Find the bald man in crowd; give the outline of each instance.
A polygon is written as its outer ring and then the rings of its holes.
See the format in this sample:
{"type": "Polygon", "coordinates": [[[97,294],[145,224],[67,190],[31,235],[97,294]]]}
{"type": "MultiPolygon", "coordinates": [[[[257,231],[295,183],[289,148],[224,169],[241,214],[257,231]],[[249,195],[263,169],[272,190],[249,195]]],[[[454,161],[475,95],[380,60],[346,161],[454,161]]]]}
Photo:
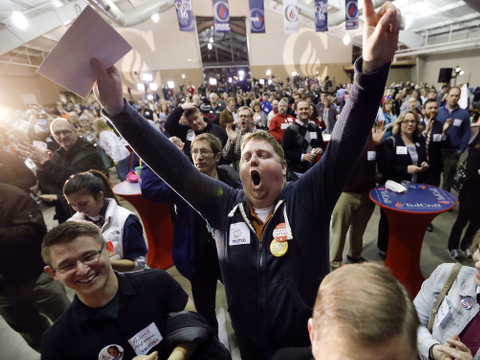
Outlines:
{"type": "Polygon", "coordinates": [[[325,277],[319,289],[313,312],[313,317],[309,319],[308,324],[313,356],[317,360],[381,360],[385,359],[394,360],[414,360],[417,356],[416,340],[419,323],[418,317],[413,303],[405,289],[395,278],[392,273],[383,267],[372,263],[366,263],[344,266],[334,271],[325,277]]]}
{"type": "Polygon", "coordinates": [[[62,196],[63,185],[70,176],[79,172],[87,171],[91,169],[95,169],[107,173],[102,160],[95,147],[82,137],[78,136],[77,132],[73,125],[65,119],[61,118],[57,118],[50,124],[50,130],[54,138],[61,147],[53,153],[28,144],[18,145],[18,151],[23,157],[32,159],[37,167],[37,176],[39,183],[39,187],[43,194],[42,199],[54,203],[56,210],[56,218],[59,223],[63,223],[75,213],[62,196]]]}

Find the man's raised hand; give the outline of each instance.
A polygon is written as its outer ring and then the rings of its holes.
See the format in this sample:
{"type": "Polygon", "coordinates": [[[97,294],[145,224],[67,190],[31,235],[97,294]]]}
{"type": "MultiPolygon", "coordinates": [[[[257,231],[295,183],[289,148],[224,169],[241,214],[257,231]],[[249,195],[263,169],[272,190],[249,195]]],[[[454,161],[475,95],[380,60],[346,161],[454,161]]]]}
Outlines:
{"type": "Polygon", "coordinates": [[[395,53],[397,47],[399,30],[403,29],[401,13],[391,2],[385,2],[376,14],[371,0],[364,0],[364,7],[365,25],[363,37],[363,72],[368,73],[372,72],[391,61],[395,53]]]}
{"type": "Polygon", "coordinates": [[[123,108],[123,86],[121,73],[119,71],[115,66],[105,69],[105,66],[98,60],[93,57],[90,61],[93,71],[97,79],[94,85],[93,89],[96,97],[103,107],[108,115],[111,116],[117,115],[123,108]]]}

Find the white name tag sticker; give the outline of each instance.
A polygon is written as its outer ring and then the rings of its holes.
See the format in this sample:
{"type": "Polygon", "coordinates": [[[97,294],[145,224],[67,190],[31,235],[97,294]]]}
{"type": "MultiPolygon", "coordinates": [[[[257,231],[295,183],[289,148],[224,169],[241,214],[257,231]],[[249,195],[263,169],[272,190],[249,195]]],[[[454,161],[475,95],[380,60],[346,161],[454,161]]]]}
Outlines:
{"type": "Polygon", "coordinates": [[[454,119],[453,126],[459,127],[460,125],[461,127],[462,121],[461,119],[454,119]]]}
{"type": "Polygon", "coordinates": [[[405,146],[397,146],[396,149],[396,154],[399,155],[406,155],[407,153],[407,147],[405,146]]]}
{"type": "Polygon", "coordinates": [[[367,151],[367,160],[370,161],[375,161],[376,159],[376,151],[367,151]]]}
{"type": "Polygon", "coordinates": [[[289,123],[282,123],[281,125],[281,129],[283,129],[283,130],[287,128],[289,125],[289,123]]]}
{"type": "Polygon", "coordinates": [[[435,318],[435,325],[436,327],[440,326],[445,329],[446,324],[449,322],[451,317],[450,310],[447,299],[447,297],[445,297],[442,302],[439,308],[435,318]]]}
{"type": "Polygon", "coordinates": [[[149,326],[139,332],[131,338],[128,341],[138,356],[139,355],[145,355],[150,352],[150,350],[161,342],[163,338],[158,329],[156,325],[152,322],[149,326]]]}
{"type": "Polygon", "coordinates": [[[194,139],[195,135],[195,133],[193,129],[189,129],[187,132],[186,140],[188,141],[192,141],[194,139]]]}
{"type": "Polygon", "coordinates": [[[441,142],[442,136],[441,134],[433,134],[433,142],[441,142]]]}
{"type": "Polygon", "coordinates": [[[317,139],[318,137],[317,138],[317,133],[315,132],[310,132],[310,138],[313,139],[317,139]]]}
{"type": "Polygon", "coordinates": [[[250,244],[250,231],[246,223],[241,222],[239,223],[231,224],[230,226],[229,237],[229,245],[231,246],[242,245],[250,244]]]}

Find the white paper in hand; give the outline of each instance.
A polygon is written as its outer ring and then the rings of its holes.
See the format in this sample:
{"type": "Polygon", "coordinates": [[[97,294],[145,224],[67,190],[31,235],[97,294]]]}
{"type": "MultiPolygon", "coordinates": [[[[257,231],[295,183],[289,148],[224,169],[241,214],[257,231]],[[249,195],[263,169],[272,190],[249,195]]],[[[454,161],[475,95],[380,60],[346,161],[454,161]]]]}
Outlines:
{"type": "Polygon", "coordinates": [[[95,82],[96,78],[90,64],[90,60],[93,56],[103,63],[108,69],[132,49],[129,43],[92,8],[87,6],[38,68],[37,72],[47,78],[84,98],[87,97],[95,82]]]}

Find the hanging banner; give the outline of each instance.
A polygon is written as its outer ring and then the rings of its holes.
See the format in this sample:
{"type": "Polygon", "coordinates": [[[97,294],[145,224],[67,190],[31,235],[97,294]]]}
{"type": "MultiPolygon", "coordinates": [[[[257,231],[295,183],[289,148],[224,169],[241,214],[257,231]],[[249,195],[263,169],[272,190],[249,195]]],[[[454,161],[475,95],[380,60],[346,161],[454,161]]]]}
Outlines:
{"type": "Polygon", "coordinates": [[[358,14],[358,5],[357,0],[346,0],[346,9],[345,7],[346,15],[346,29],[349,30],[354,29],[358,29],[359,25],[358,14]]]}
{"type": "Polygon", "coordinates": [[[317,32],[321,32],[328,31],[328,5],[327,0],[315,0],[315,20],[316,30],[317,32]]]}
{"type": "Polygon", "coordinates": [[[298,21],[298,14],[299,16],[298,7],[298,0],[283,0],[284,22],[284,29],[285,33],[298,33],[299,28],[298,21]]]}
{"type": "Polygon", "coordinates": [[[184,31],[193,32],[194,30],[194,20],[192,4],[192,0],[175,0],[175,5],[180,31],[184,31]]]}
{"type": "Polygon", "coordinates": [[[265,33],[265,29],[264,6],[264,0],[249,0],[250,17],[251,25],[251,33],[265,33]]]}
{"type": "Polygon", "coordinates": [[[228,0],[212,0],[213,4],[213,11],[215,28],[215,32],[223,33],[227,33],[231,31],[230,24],[229,9],[228,4],[228,0]]]}

